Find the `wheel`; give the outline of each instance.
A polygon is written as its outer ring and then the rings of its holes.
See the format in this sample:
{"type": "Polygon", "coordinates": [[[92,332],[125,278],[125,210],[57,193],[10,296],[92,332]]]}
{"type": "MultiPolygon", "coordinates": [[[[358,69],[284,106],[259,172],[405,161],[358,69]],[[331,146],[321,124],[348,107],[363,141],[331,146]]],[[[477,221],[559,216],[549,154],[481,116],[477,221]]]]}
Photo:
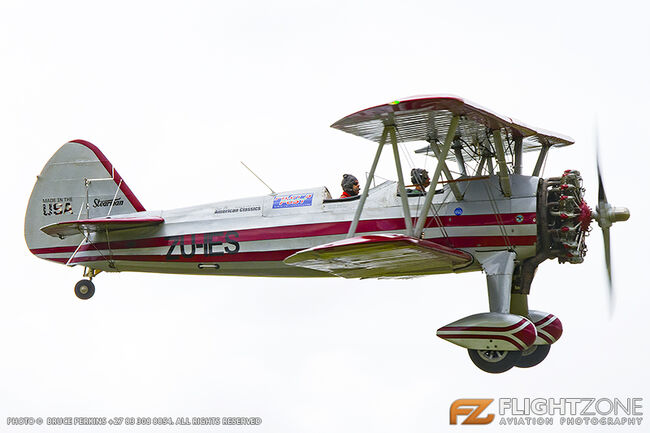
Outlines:
{"type": "Polygon", "coordinates": [[[468,349],[469,356],[475,365],[482,370],[489,373],[501,373],[507,371],[513,367],[518,361],[521,358],[522,352],[518,351],[486,350],[480,350],[468,349]]]}
{"type": "Polygon", "coordinates": [[[95,291],[95,287],[91,280],[83,279],[76,283],[74,290],[77,297],[84,300],[89,299],[94,295],[95,291]]]}
{"type": "Polygon", "coordinates": [[[550,350],[551,345],[534,345],[521,352],[522,355],[520,359],[516,362],[515,366],[522,368],[529,368],[537,365],[543,361],[547,356],[550,350]]]}

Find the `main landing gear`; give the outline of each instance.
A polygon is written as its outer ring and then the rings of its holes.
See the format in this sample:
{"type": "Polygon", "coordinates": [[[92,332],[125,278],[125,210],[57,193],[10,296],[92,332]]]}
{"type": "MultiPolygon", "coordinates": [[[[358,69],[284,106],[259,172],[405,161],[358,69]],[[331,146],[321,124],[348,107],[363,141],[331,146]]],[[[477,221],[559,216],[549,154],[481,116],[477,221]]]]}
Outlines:
{"type": "Polygon", "coordinates": [[[80,299],[85,300],[90,299],[94,295],[95,291],[95,286],[91,279],[102,271],[89,268],[84,268],[84,272],[83,276],[89,279],[83,279],[79,281],[75,284],[74,291],[76,296],[80,299]]]}
{"type": "Polygon", "coordinates": [[[473,363],[480,369],[489,373],[502,373],[507,371],[514,367],[523,368],[528,368],[533,367],[541,363],[550,352],[550,345],[534,345],[522,351],[488,350],[480,350],[468,349],[469,356],[473,363]]]}
{"type": "Polygon", "coordinates": [[[479,259],[487,276],[489,306],[490,312],[471,315],[439,328],[436,334],[441,338],[467,349],[470,359],[480,369],[489,373],[503,373],[515,367],[522,368],[534,367],[544,361],[550,351],[550,347],[562,336],[562,325],[559,319],[552,314],[528,308],[528,295],[534,269],[529,270],[527,285],[522,289],[522,265],[516,268],[514,252],[502,251],[483,255],[479,259]]]}
{"type": "Polygon", "coordinates": [[[539,364],[546,358],[550,351],[551,345],[533,345],[521,352],[521,356],[519,360],[515,363],[515,366],[521,368],[528,368],[533,367],[539,364]]]}
{"type": "Polygon", "coordinates": [[[468,349],[469,356],[475,365],[482,370],[489,373],[502,373],[509,370],[519,362],[522,356],[522,351],[490,350],[482,350],[468,349]]]}

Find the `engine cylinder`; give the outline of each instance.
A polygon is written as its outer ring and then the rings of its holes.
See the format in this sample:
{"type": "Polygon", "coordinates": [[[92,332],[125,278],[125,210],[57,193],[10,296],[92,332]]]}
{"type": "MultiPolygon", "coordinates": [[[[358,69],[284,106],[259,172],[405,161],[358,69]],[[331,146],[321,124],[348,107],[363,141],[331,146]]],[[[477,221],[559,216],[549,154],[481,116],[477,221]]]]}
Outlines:
{"type": "Polygon", "coordinates": [[[546,202],[544,207],[546,215],[546,224],[541,228],[549,241],[549,249],[553,252],[552,257],[557,257],[560,263],[583,263],[587,250],[585,239],[590,230],[591,210],[583,198],[585,190],[582,185],[582,178],[578,170],[566,170],[561,177],[550,178],[545,181],[546,194],[546,202]]]}

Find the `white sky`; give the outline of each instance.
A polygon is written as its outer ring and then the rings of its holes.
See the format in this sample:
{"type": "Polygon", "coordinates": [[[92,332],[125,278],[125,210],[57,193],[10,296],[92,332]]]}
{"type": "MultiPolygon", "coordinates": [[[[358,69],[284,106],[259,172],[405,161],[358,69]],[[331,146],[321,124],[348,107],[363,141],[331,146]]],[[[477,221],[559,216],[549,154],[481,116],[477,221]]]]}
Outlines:
{"type": "MultiPolygon", "coordinates": [[[[449,405],[458,398],[548,397],[643,397],[646,411],[650,403],[650,351],[645,340],[650,293],[647,275],[648,151],[650,8],[642,2],[546,2],[537,7],[514,2],[357,1],[114,2],[0,1],[0,101],[4,246],[0,253],[5,278],[0,293],[0,431],[67,431],[75,428],[8,427],[7,416],[260,416],[264,423],[257,427],[189,428],[193,431],[314,432],[467,431],[467,426],[448,426],[449,405]],[[570,167],[583,171],[590,204],[595,205],[596,189],[593,119],[599,120],[602,163],[608,199],[631,210],[631,220],[612,229],[614,268],[617,298],[615,315],[609,320],[600,232],[591,233],[587,261],[579,266],[544,262],[534,282],[529,306],[559,315],[566,331],[542,365],[492,376],[476,369],[464,350],[435,337],[436,328],[488,307],[483,274],[428,277],[409,281],[364,281],[196,277],[135,274],[101,274],[95,281],[98,292],[90,302],[77,301],[72,289],[82,272],[32,257],[23,240],[24,210],[36,176],[52,153],[68,140],[82,138],[97,144],[115,165],[147,209],[166,209],[268,192],[238,162],[243,160],[277,191],[325,184],[336,194],[342,173],[368,171],[375,146],[327,127],[351,112],[409,95],[452,92],[509,117],[574,137],[576,145],[551,153],[545,174],[553,176],[570,167]]],[[[377,174],[392,175],[392,161],[387,157],[377,174]]],[[[499,429],[492,425],[475,428],[485,432],[499,429]]],[[[614,431],[612,427],[588,428],[592,431],[614,431]]]]}

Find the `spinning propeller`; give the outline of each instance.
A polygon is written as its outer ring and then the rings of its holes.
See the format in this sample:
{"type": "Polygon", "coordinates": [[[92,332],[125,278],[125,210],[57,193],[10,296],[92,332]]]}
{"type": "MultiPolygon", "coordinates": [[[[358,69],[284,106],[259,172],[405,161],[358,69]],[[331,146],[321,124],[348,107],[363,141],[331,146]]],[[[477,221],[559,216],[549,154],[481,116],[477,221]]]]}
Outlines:
{"type": "MultiPolygon", "coordinates": [[[[608,280],[608,284],[610,303],[610,309],[613,302],[613,292],[611,262],[610,235],[610,228],[613,223],[628,220],[630,216],[629,210],[624,207],[615,207],[610,204],[607,199],[604,187],[599,163],[600,159],[597,152],[597,163],[598,183],[599,187],[598,192],[598,204],[596,208],[592,213],[592,219],[596,220],[603,233],[605,256],[608,280]]],[[[596,144],[598,150],[598,134],[596,131],[596,144]]]]}

